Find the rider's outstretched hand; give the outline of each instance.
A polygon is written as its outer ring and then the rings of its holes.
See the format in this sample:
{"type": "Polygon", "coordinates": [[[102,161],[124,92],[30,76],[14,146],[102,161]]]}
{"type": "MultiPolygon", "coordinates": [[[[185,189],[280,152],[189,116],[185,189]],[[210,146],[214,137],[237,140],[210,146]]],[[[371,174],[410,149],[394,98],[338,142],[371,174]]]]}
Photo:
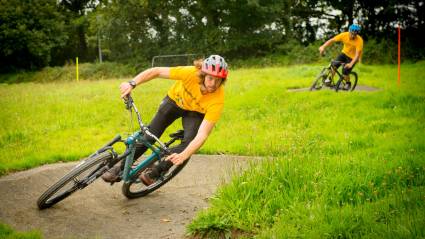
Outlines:
{"type": "Polygon", "coordinates": [[[323,55],[325,50],[324,46],[320,46],[319,49],[320,55],[322,56],[323,55]]]}
{"type": "Polygon", "coordinates": [[[123,82],[122,84],[121,82],[120,88],[121,94],[121,98],[123,98],[129,94],[130,94],[133,88],[128,82],[123,82]]]}
{"type": "Polygon", "coordinates": [[[170,155],[165,159],[171,161],[173,164],[178,165],[182,164],[186,159],[186,158],[182,153],[178,154],[176,153],[174,153],[170,155]]]}

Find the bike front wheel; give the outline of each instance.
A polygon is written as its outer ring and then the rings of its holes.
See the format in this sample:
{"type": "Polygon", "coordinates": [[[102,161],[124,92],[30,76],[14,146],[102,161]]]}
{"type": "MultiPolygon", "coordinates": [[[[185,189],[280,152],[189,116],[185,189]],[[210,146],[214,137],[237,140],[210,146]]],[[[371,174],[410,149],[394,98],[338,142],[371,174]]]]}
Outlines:
{"type": "MultiPolygon", "coordinates": [[[[178,174],[186,165],[190,159],[186,159],[183,164],[179,165],[173,165],[167,172],[163,174],[152,184],[148,186],[144,185],[140,180],[136,178],[130,181],[123,184],[122,191],[125,196],[130,199],[141,197],[145,196],[152,192],[156,190],[165,184],[178,174]]],[[[150,166],[147,166],[143,168],[142,167],[141,172],[142,172],[150,166]]]]}
{"type": "Polygon", "coordinates": [[[343,78],[345,77],[340,77],[340,78],[336,84],[335,89],[336,92],[340,91],[338,90],[354,91],[355,87],[356,88],[358,80],[358,76],[356,72],[350,72],[349,75],[350,80],[351,84],[350,88],[347,87],[347,81],[343,78]]]}
{"type": "Polygon", "coordinates": [[[313,83],[310,88],[310,91],[319,90],[323,87],[326,77],[328,77],[329,73],[329,68],[323,68],[322,70],[313,82],[313,83]]]}
{"type": "Polygon", "coordinates": [[[37,204],[39,209],[43,209],[48,208],[59,202],[78,190],[84,188],[91,183],[96,179],[102,175],[107,169],[107,164],[112,160],[113,156],[111,152],[105,152],[86,159],[82,161],[73,169],[67,174],[45,191],[38,199],[37,204]]]}

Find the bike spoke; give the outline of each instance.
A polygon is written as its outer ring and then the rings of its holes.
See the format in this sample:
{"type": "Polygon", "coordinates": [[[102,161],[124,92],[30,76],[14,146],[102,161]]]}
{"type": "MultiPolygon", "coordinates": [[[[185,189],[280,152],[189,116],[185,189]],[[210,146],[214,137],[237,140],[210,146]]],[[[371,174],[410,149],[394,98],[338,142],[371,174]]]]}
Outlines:
{"type": "Polygon", "coordinates": [[[45,192],[41,195],[37,202],[39,208],[44,209],[50,207],[55,204],[64,199],[76,191],[84,188],[100,176],[104,171],[102,168],[112,158],[111,154],[105,152],[88,159],[83,160],[78,166],[71,170],[68,174],[61,178],[58,182],[53,185],[45,192]]]}

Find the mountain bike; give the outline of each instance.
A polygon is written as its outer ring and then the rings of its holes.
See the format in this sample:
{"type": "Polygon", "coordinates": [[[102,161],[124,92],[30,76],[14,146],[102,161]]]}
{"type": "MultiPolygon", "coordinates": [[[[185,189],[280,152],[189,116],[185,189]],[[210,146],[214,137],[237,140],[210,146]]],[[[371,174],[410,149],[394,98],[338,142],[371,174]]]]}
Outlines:
{"type": "MultiPolygon", "coordinates": [[[[349,89],[346,88],[347,82],[343,75],[338,70],[333,64],[342,62],[332,61],[327,67],[323,68],[313,82],[310,88],[310,91],[323,89],[321,88],[327,87],[331,89],[335,89],[336,93],[340,90],[352,91],[356,88],[358,80],[358,76],[356,72],[351,71],[349,74],[349,78],[351,83],[351,85],[349,89]],[[339,77],[337,81],[334,80],[336,75],[339,77]]],[[[340,65],[342,68],[346,65],[344,63],[340,65]]]]}
{"type": "Polygon", "coordinates": [[[131,96],[128,96],[124,101],[126,109],[130,111],[131,119],[133,110],[136,114],[140,129],[125,139],[118,135],[109,142],[89,156],[83,159],[69,172],[50,187],[38,198],[37,205],[39,209],[43,209],[48,208],[61,201],[77,191],[83,189],[100,177],[104,173],[120,161],[124,160],[124,168],[120,174],[120,181],[123,180],[122,193],[129,199],[141,197],[145,196],[164,185],[181,171],[183,167],[188,163],[186,159],[182,165],[174,165],[166,172],[161,173],[160,177],[151,185],[145,186],[138,177],[144,170],[148,170],[165,159],[171,153],[169,147],[177,140],[182,140],[185,132],[181,129],[174,133],[170,134],[170,140],[165,144],[149,131],[149,128],[143,124],[141,116],[131,96]],[[144,144],[153,152],[146,157],[134,158],[136,144],[144,144]],[[117,143],[121,143],[125,144],[125,150],[123,154],[118,154],[115,148],[117,143]],[[148,142],[147,137],[154,139],[154,143],[148,142]]]}

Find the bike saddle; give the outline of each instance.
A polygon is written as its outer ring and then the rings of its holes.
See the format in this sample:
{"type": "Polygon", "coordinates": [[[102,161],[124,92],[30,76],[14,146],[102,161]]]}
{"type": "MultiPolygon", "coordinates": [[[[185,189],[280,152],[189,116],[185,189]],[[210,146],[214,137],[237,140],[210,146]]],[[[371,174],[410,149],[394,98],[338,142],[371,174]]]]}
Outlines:
{"type": "Polygon", "coordinates": [[[171,138],[179,139],[183,139],[184,137],[184,130],[179,130],[169,135],[171,138]]]}

